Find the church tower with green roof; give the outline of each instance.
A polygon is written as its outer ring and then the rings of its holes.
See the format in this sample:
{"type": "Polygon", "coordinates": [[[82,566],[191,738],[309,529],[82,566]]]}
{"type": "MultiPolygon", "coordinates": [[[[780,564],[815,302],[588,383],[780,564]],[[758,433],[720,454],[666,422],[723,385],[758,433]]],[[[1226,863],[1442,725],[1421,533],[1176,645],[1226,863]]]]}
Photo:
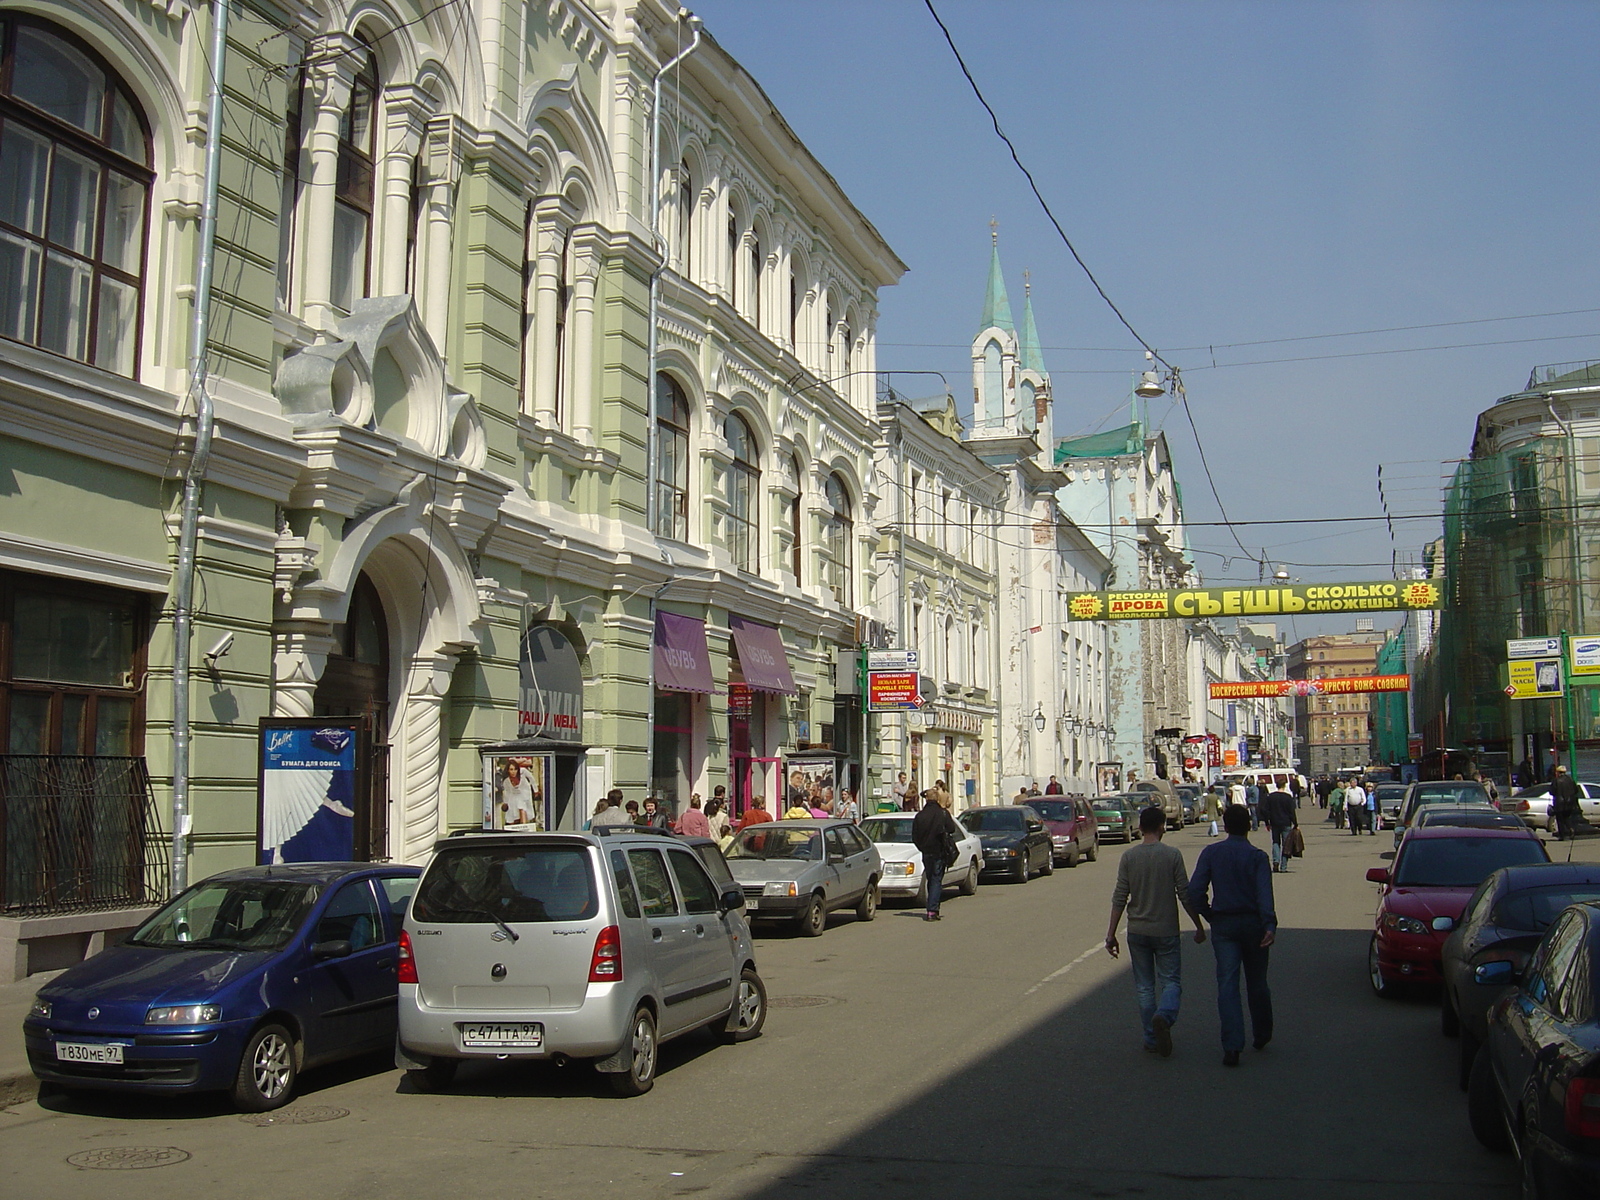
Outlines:
{"type": "Polygon", "coordinates": [[[976,440],[1035,437],[1043,449],[1051,445],[1050,390],[1031,300],[1031,286],[1025,283],[1025,304],[1020,335],[1014,320],[999,255],[997,231],[991,221],[991,257],[979,332],[973,341],[973,401],[972,438],[976,440]]]}

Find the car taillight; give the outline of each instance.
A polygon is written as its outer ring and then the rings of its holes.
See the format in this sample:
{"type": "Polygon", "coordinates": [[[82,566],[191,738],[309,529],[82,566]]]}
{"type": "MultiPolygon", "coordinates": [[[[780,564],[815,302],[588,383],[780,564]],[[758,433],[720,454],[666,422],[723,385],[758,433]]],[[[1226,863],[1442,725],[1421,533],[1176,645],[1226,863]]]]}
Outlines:
{"type": "Polygon", "coordinates": [[[1600,1138],[1600,1078],[1575,1078],[1569,1081],[1565,1107],[1566,1126],[1569,1133],[1583,1138],[1600,1138]]]}
{"type": "Polygon", "coordinates": [[[418,977],[410,937],[405,931],[401,931],[398,944],[397,967],[397,982],[401,984],[418,984],[418,977]]]}
{"type": "Polygon", "coordinates": [[[1524,798],[1517,803],[1517,810],[1520,812],[1531,811],[1531,805],[1529,801],[1524,798]]]}
{"type": "Polygon", "coordinates": [[[589,973],[589,983],[620,982],[623,977],[623,966],[619,927],[614,925],[603,928],[597,936],[592,955],[589,973]]]}

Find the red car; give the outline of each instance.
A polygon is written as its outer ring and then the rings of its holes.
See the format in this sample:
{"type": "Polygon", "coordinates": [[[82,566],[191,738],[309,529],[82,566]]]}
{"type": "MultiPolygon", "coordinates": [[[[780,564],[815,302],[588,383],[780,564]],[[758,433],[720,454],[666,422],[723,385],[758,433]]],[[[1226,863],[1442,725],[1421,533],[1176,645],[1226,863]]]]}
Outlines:
{"type": "Polygon", "coordinates": [[[1098,821],[1087,800],[1080,797],[1046,796],[1028,800],[1028,804],[1043,820],[1051,839],[1053,861],[1058,865],[1076,867],[1080,860],[1096,861],[1098,849],[1098,821]]]}
{"type": "Polygon", "coordinates": [[[1493,872],[1502,867],[1550,861],[1541,841],[1528,829],[1427,826],[1411,830],[1402,840],[1391,868],[1369,868],[1366,879],[1381,885],[1379,910],[1368,958],[1370,983],[1378,996],[1393,996],[1407,983],[1440,983],[1442,948],[1476,888],[1493,872]]]}

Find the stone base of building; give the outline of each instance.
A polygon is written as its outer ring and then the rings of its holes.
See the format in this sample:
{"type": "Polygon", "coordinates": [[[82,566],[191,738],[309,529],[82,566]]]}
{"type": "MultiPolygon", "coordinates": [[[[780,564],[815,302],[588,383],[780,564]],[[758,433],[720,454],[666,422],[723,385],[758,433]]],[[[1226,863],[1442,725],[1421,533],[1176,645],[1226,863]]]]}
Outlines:
{"type": "Polygon", "coordinates": [[[0,918],[0,984],[13,983],[39,973],[64,969],[93,956],[137,927],[156,910],[153,906],[69,914],[0,918]]]}

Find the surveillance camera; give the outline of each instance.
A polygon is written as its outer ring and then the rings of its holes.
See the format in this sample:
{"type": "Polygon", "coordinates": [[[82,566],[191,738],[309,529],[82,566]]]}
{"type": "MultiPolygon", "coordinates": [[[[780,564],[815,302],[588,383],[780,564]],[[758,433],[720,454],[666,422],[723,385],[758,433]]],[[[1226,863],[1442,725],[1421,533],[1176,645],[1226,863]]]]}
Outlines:
{"type": "Polygon", "coordinates": [[[214,665],[217,660],[225,656],[231,651],[234,641],[234,635],[231,631],[222,635],[212,647],[204,656],[206,660],[214,665]]]}

